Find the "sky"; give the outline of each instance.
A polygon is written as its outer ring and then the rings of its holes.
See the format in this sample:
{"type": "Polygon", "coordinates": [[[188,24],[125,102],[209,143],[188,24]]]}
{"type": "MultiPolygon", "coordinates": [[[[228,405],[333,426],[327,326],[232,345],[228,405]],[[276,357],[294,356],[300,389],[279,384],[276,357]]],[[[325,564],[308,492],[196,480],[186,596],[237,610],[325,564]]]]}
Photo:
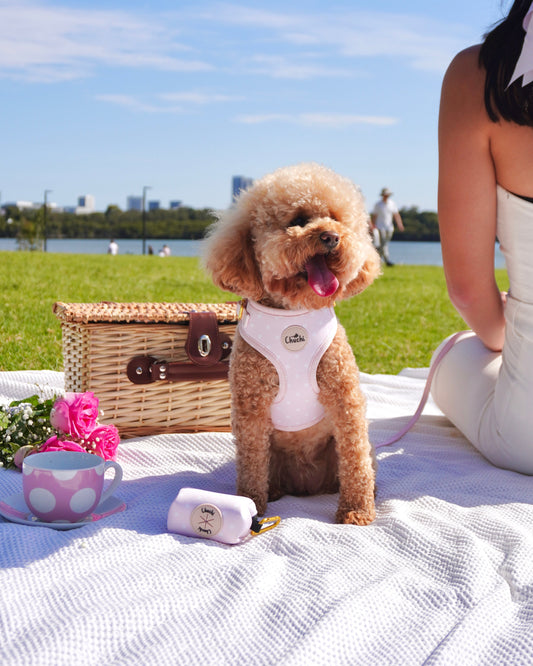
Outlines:
{"type": "Polygon", "coordinates": [[[165,209],[173,199],[195,208],[225,209],[230,203],[232,175],[240,175],[255,179],[280,167],[310,161],[322,163],[359,184],[370,210],[384,185],[392,190],[398,207],[416,206],[421,210],[437,210],[437,126],[441,80],[454,53],[481,40],[484,33],[508,11],[510,0],[270,0],[266,1],[170,0],[0,0],[0,202],[43,201],[45,189],[49,201],[61,206],[75,206],[80,195],[94,194],[97,211],[114,204],[125,210],[128,195],[141,196],[145,187],[147,201],[158,200],[165,209]]]}

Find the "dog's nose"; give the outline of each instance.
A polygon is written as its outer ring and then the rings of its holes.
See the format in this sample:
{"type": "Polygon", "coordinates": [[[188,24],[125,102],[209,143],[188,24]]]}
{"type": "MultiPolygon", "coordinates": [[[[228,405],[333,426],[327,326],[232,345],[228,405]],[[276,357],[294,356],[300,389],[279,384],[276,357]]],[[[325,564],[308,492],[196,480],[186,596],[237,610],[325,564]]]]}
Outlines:
{"type": "Polygon", "coordinates": [[[320,234],[320,240],[329,250],[333,250],[339,244],[340,238],[338,234],[330,231],[326,231],[320,234]]]}

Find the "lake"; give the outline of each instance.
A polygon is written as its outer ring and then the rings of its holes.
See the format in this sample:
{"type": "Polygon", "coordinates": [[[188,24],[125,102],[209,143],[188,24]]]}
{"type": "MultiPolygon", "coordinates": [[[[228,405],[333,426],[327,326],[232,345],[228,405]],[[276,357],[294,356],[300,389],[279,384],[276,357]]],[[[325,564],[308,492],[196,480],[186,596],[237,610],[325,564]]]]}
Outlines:
{"type": "MultiPolygon", "coordinates": [[[[440,243],[426,242],[392,241],[390,245],[390,254],[392,261],[398,264],[413,265],[433,265],[442,266],[442,261],[440,243]]],[[[96,254],[106,254],[109,243],[108,239],[47,239],[47,251],[51,253],[96,254]]],[[[193,257],[201,255],[202,240],[146,239],[146,248],[151,245],[156,255],[164,244],[168,245],[173,256],[182,256],[193,257]]],[[[116,239],[119,246],[119,254],[142,254],[142,239],[116,239]]],[[[0,238],[0,251],[14,251],[18,249],[15,239],[0,238]]],[[[504,259],[498,245],[496,245],[495,260],[495,268],[504,268],[504,259]]]]}

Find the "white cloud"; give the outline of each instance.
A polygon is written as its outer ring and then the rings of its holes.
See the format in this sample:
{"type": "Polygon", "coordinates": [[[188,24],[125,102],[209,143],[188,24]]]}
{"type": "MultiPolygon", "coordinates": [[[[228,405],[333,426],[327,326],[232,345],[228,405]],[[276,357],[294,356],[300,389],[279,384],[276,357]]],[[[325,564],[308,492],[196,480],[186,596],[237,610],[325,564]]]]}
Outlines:
{"type": "Polygon", "coordinates": [[[248,73],[287,79],[310,79],[316,77],[354,75],[369,57],[401,58],[413,68],[441,72],[452,56],[462,45],[457,36],[466,29],[419,16],[397,13],[359,11],[351,8],[336,9],[334,4],[322,13],[291,11],[290,3],[285,10],[271,11],[249,7],[241,3],[206,3],[203,7],[192,3],[189,8],[171,12],[103,9],[79,8],[35,0],[0,0],[0,75],[32,81],[54,82],[94,75],[99,66],[175,72],[207,72],[220,69],[237,74],[248,73]],[[233,32],[227,28],[243,28],[233,32]]]}
{"type": "Polygon", "coordinates": [[[192,108],[217,103],[229,102],[243,99],[241,97],[216,94],[194,92],[187,92],[162,93],[154,96],[154,102],[150,103],[146,103],[137,97],[132,95],[116,94],[102,94],[94,96],[97,100],[139,112],[154,113],[187,113],[192,108]]]}
{"type": "Polygon", "coordinates": [[[185,92],[163,93],[158,96],[163,100],[167,101],[198,105],[205,105],[215,103],[238,101],[242,100],[243,96],[235,96],[212,93],[193,92],[185,92]]]}
{"type": "Polygon", "coordinates": [[[277,122],[288,123],[309,126],[318,126],[332,128],[342,128],[355,125],[371,125],[388,126],[397,124],[398,120],[396,118],[384,116],[365,116],[349,114],[335,113],[304,113],[300,114],[246,114],[235,117],[236,122],[250,125],[277,122]]]}
{"type": "Polygon", "coordinates": [[[97,100],[139,112],[150,113],[179,113],[183,112],[183,108],[178,106],[174,107],[163,107],[151,104],[146,104],[134,96],[121,94],[103,94],[95,96],[97,100]]]}
{"type": "MultiPolygon", "coordinates": [[[[289,9],[284,13],[244,8],[239,4],[217,3],[210,11],[202,14],[205,19],[228,25],[241,26],[269,35],[269,42],[275,40],[279,43],[302,47],[314,46],[315,50],[339,55],[350,60],[379,56],[404,58],[414,68],[442,72],[455,52],[465,44],[456,35],[468,30],[457,25],[451,26],[426,17],[410,14],[360,11],[353,9],[338,11],[332,6],[327,13],[291,13],[289,9]]],[[[261,43],[258,39],[257,50],[261,43]]]]}
{"type": "Polygon", "coordinates": [[[256,55],[250,58],[250,64],[248,67],[252,73],[267,75],[274,78],[297,79],[303,80],[319,77],[345,77],[354,76],[354,71],[347,68],[340,68],[321,64],[317,64],[309,60],[304,62],[299,57],[298,62],[287,57],[277,56],[256,55]]]}
{"type": "Polygon", "coordinates": [[[89,76],[99,65],[160,70],[175,72],[183,71],[194,72],[210,70],[212,66],[201,60],[184,57],[189,48],[177,41],[177,34],[161,18],[139,15],[129,12],[114,10],[73,9],[39,3],[29,0],[4,0],[0,5],[0,74],[32,81],[52,82],[89,76]]]}

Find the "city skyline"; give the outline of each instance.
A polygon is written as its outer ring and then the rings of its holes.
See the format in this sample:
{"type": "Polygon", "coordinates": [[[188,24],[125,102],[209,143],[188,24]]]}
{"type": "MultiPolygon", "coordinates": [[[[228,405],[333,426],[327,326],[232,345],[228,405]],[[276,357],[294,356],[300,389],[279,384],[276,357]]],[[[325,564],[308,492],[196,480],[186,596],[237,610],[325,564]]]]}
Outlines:
{"type": "Polygon", "coordinates": [[[256,180],[276,168],[304,161],[323,163],[359,184],[370,209],[384,185],[392,189],[397,206],[437,210],[437,123],[441,80],[453,54],[480,39],[511,5],[499,0],[440,1],[398,0],[273,0],[261,3],[166,0],[78,0],[0,0],[0,74],[4,99],[0,111],[3,154],[0,181],[3,201],[40,201],[47,189],[58,204],[69,205],[85,190],[95,195],[97,211],[114,204],[121,207],[129,195],[140,195],[149,184],[151,200],[168,201],[177,198],[190,208],[226,208],[231,202],[231,177],[237,173],[256,180]]]}
{"type": "MultiPolygon", "coordinates": [[[[77,195],[77,207],[70,204],[59,203],[47,198],[53,193],[53,190],[44,190],[42,201],[30,201],[26,199],[19,199],[12,201],[3,199],[1,190],[0,193],[0,210],[13,206],[23,209],[26,208],[37,209],[41,207],[46,203],[47,207],[53,210],[69,212],[74,212],[75,209],[84,208],[89,212],[101,212],[106,210],[110,206],[116,206],[124,210],[142,210],[142,204],[143,196],[132,194],[126,196],[124,207],[117,203],[108,203],[99,208],[96,205],[96,200],[94,195],[90,194],[77,195]]],[[[253,183],[253,179],[240,176],[232,176],[230,201],[234,199],[239,189],[249,186],[253,183]]],[[[159,199],[147,199],[145,201],[146,210],[166,209],[159,199]]],[[[170,210],[178,208],[184,205],[182,200],[174,199],[169,199],[167,209],[170,210]]]]}

